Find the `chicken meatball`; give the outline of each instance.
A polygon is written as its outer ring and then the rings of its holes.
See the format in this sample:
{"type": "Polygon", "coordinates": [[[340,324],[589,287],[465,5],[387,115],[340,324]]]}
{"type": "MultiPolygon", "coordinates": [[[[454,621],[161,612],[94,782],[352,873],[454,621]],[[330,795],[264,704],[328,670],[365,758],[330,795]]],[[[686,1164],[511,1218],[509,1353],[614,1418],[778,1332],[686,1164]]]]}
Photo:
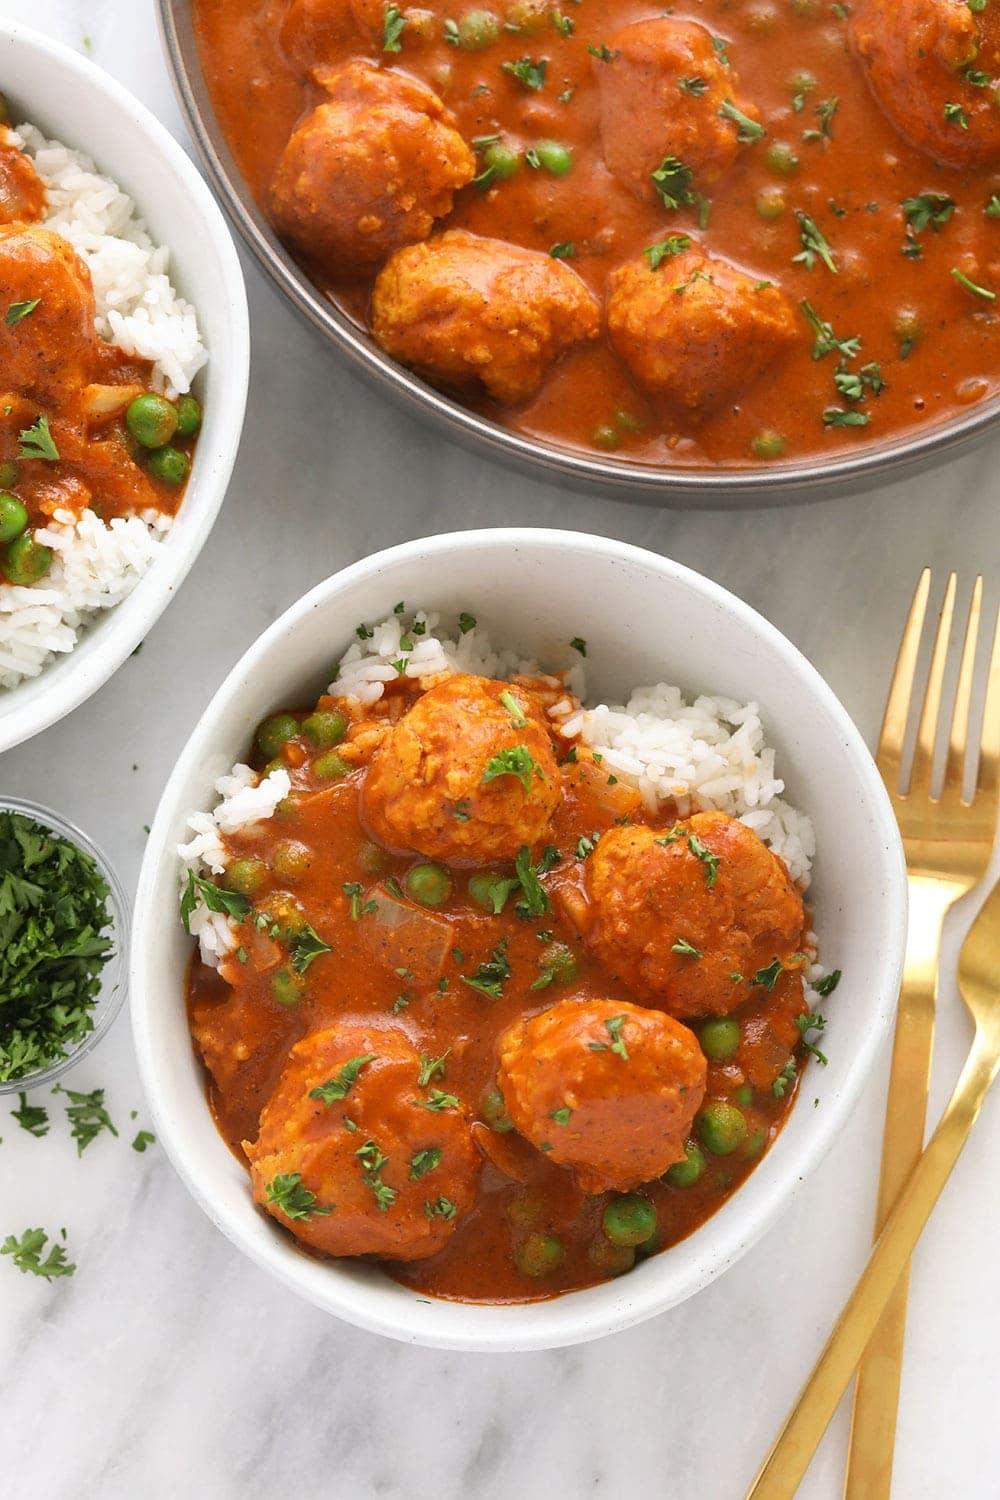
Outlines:
{"type": "Polygon", "coordinates": [[[850,37],[855,52],[865,70],[874,96],[898,132],[939,162],[959,168],[1000,163],[1000,114],[995,97],[1000,76],[1000,8],[993,2],[977,10],[966,0],[859,0],[850,7],[850,37]]]}
{"type": "Polygon", "coordinates": [[[475,176],[475,157],[457,130],[453,116],[431,90],[413,78],[356,59],[337,71],[316,75],[329,97],[309,114],[291,136],[280,159],[270,190],[276,228],[297,248],[334,275],[367,272],[393,252],[428,236],[436,219],[450,212],[454,192],[475,176]]]}
{"type": "Polygon", "coordinates": [[[782,290],[694,247],[663,259],[655,270],[646,257],[624,263],[611,274],[608,283],[607,322],[611,343],[639,386],[681,411],[709,413],[747,387],[796,341],[794,310],[782,290]]]}
{"type": "Polygon", "coordinates": [[[46,201],[46,190],[29,157],[13,143],[4,127],[0,124],[0,224],[36,221],[42,217],[46,201]]]}
{"type": "Polygon", "coordinates": [[[613,175],[639,198],[656,202],[657,190],[651,175],[671,156],[692,172],[693,189],[717,181],[732,165],[740,149],[739,135],[747,129],[727,111],[755,119],[753,108],[738,100],[736,75],[724,61],[708,30],[698,23],[665,17],[639,21],[624,27],[608,39],[609,60],[595,60],[594,69],[600,88],[602,146],[605,163],[613,175]]]}
{"type": "Polygon", "coordinates": [[[363,785],[363,814],[376,837],[393,849],[415,851],[432,858],[474,864],[514,858],[523,844],[532,847],[544,838],[561,795],[559,771],[541,709],[528,690],[488,679],[456,675],[426,692],[400,720],[376,752],[363,785]]]}
{"type": "Polygon", "coordinates": [[[573,270],[549,255],[456,229],[395,254],[378,276],[372,293],[373,333],[386,352],[443,385],[460,389],[478,385],[504,405],[530,399],[555,361],[577,341],[596,339],[601,326],[598,302],[573,270]]]}
{"type": "Polygon", "coordinates": [[[430,1092],[419,1084],[420,1058],[406,1037],[391,1025],[355,1022],[310,1034],[293,1047],[274,1093],[261,1113],[258,1140],[243,1145],[250,1162],[254,1199],[310,1248],[336,1256],[374,1256],[401,1261],[420,1260],[440,1250],[473,1204],[481,1160],[473,1142],[468,1114],[460,1103],[436,1110],[425,1107],[430,1092]]]}
{"type": "Polygon", "coordinates": [[[0,318],[0,381],[5,387],[44,402],[55,401],[61,393],[77,389],[92,379],[98,357],[98,341],[94,326],[95,304],[90,271],[65,238],[41,227],[13,224],[0,227],[0,306],[38,299],[31,316],[30,337],[19,324],[0,318]]]}
{"type": "Polygon", "coordinates": [[[554,1162],[571,1168],[584,1192],[627,1191],[658,1176],[685,1154],[685,1140],[706,1088],[707,1062],[693,1034],[671,1016],[622,1001],[568,999],[532,1018],[515,1023],[501,1038],[499,1084],[508,1113],[519,1131],[554,1162]]]}
{"type": "Polygon", "coordinates": [[[279,30],[279,39],[281,46],[292,65],[307,75],[333,61],[346,42],[359,42],[363,37],[371,41],[382,34],[384,7],[383,0],[294,0],[279,30]]]}
{"type": "Polygon", "coordinates": [[[783,863],[743,824],[720,812],[697,813],[664,833],[644,826],[614,828],[604,833],[587,862],[586,886],[591,905],[584,938],[606,972],[641,998],[679,1016],[726,1015],[747,998],[755,977],[802,949],[805,924],[803,902],[783,863]]]}

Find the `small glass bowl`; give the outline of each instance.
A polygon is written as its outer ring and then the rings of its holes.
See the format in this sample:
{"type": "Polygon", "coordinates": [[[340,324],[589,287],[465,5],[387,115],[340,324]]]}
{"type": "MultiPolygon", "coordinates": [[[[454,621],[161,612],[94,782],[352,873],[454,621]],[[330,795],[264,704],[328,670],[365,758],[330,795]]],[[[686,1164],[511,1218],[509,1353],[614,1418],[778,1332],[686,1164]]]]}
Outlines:
{"type": "Polygon", "coordinates": [[[111,930],[114,946],[103,970],[101,988],[90,1011],[92,1027],[66,1055],[47,1067],[8,1081],[0,1081],[0,1096],[38,1087],[56,1080],[93,1050],[108,1030],[119,1012],[127,990],[127,969],[130,923],[129,901],[117,875],[104,854],[79,828],[55,812],[36,803],[12,797],[0,796],[0,812],[8,811],[26,816],[77,847],[92,857],[109,890],[107,903],[111,916],[111,930]]]}

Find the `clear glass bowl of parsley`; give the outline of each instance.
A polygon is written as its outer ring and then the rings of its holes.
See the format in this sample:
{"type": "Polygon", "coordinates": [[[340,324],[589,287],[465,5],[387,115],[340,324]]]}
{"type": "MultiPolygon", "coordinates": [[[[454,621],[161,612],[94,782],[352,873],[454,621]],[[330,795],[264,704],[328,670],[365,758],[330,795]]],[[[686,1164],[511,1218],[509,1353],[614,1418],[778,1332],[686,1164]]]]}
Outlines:
{"type": "Polygon", "coordinates": [[[125,892],[106,858],[84,833],[56,813],[27,801],[4,797],[0,799],[0,1095],[53,1081],[93,1048],[109,1028],[125,997],[130,907],[125,892]]]}

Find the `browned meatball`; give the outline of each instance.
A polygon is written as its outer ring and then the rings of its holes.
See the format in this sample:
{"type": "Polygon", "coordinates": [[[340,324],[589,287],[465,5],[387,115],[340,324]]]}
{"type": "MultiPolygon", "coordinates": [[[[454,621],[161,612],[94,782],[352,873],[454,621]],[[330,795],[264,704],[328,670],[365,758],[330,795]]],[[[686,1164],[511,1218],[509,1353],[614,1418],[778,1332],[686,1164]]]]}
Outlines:
{"type": "Polygon", "coordinates": [[[514,858],[523,844],[532,847],[544,838],[561,794],[557,763],[540,707],[526,688],[458,674],[422,695],[377,750],[363,785],[363,813],[375,836],[391,848],[416,851],[432,858],[475,864],[514,858]]]}
{"type": "Polygon", "coordinates": [[[276,226],[289,241],[334,274],[345,275],[371,269],[396,249],[427,237],[436,219],[450,212],[454,192],[475,175],[475,158],[457,130],[453,116],[431,90],[413,78],[357,60],[332,73],[317,75],[329,95],[296,129],[283,152],[272,183],[271,200],[276,226]]]}
{"type": "Polygon", "coordinates": [[[501,1037],[499,1083],[507,1110],[518,1129],[553,1161],[572,1168],[583,1191],[629,1190],[658,1176],[685,1154],[685,1138],[705,1092],[707,1066],[694,1035],[671,1016],[621,1001],[568,999],[531,1019],[516,1023],[501,1037]]]}
{"type": "Polygon", "coordinates": [[[95,306],[90,271],[65,238],[40,227],[15,224],[0,227],[0,307],[7,308],[13,303],[38,299],[29,327],[0,318],[0,386],[44,401],[56,398],[60,392],[75,390],[92,379],[98,357],[98,341],[94,326],[95,306]]]}
{"type": "Polygon", "coordinates": [[[274,1094],[262,1112],[257,1143],[246,1143],[255,1200],[310,1248],[338,1256],[372,1255],[402,1262],[434,1255],[448,1241],[458,1221],[473,1205],[481,1160],[472,1140],[469,1117],[461,1104],[429,1110],[429,1090],[419,1086],[420,1058],[404,1034],[387,1024],[353,1022],[309,1035],[292,1048],[274,1094]]]}
{"type": "Polygon", "coordinates": [[[480,384],[495,400],[511,405],[534,395],[551,365],[575,342],[596,338],[601,324],[597,301],[573,270],[551,256],[457,229],[395,255],[378,275],[372,295],[372,332],[387,352],[443,385],[461,388],[480,384]]]}
{"type": "Polygon", "coordinates": [[[307,74],[334,61],[347,42],[357,43],[363,38],[373,41],[381,36],[385,6],[382,0],[294,0],[279,30],[279,41],[290,62],[303,73],[307,74]]]}
{"type": "Polygon", "coordinates": [[[30,158],[8,139],[8,132],[0,125],[0,224],[35,221],[42,217],[46,201],[46,192],[30,158]]]}
{"type": "Polygon", "coordinates": [[[850,10],[850,37],[855,52],[865,69],[875,97],[898,131],[939,162],[959,167],[995,164],[1000,160],[1000,114],[995,97],[1000,77],[1000,7],[992,0],[977,14],[967,0],[857,0],[850,10]]]}
{"type": "Polygon", "coordinates": [[[687,412],[710,412],[752,384],[796,339],[795,315],[789,301],[777,286],[748,275],[727,261],[710,257],[696,246],[663,259],[655,271],[646,257],[624,263],[608,277],[607,328],[614,348],[642,388],[687,412]]]}
{"type": "Polygon", "coordinates": [[[654,202],[658,193],[650,175],[672,156],[693,173],[690,188],[696,190],[717,180],[732,165],[741,147],[737,135],[745,128],[722,111],[736,107],[748,118],[755,119],[754,109],[738,97],[736,76],[713,44],[712,35],[701,24],[666,17],[644,20],[625,26],[608,39],[610,61],[594,60],[594,70],[601,91],[601,130],[604,158],[609,170],[638,197],[654,202]]]}
{"type": "Polygon", "coordinates": [[[782,863],[749,828],[721,812],[698,813],[669,831],[659,832],[646,826],[616,827],[603,834],[586,864],[586,888],[592,905],[584,937],[606,972],[647,1002],[659,1004],[676,1016],[727,1014],[747,999],[752,979],[776,960],[786,960],[802,948],[805,925],[803,901],[782,863]]]}

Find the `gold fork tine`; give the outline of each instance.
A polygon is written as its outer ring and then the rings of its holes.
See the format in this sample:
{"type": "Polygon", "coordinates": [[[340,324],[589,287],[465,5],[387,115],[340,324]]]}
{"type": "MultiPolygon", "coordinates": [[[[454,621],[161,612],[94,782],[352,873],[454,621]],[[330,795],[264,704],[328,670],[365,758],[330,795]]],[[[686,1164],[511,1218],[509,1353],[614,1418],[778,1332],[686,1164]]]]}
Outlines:
{"type": "Polygon", "coordinates": [[[996,802],[1000,793],[1000,612],[998,610],[984,711],[977,788],[978,794],[987,797],[996,802]]]}
{"type": "Polygon", "coordinates": [[[917,737],[907,794],[930,792],[944,678],[951,632],[957,583],[956,573],[952,572],[949,577],[941,610],[917,737]]]}
{"type": "Polygon", "coordinates": [[[911,698],[930,588],[931,570],[925,567],[918,581],[901,641],[882,724],[877,754],[879,768],[891,793],[898,791],[902,757],[911,698]]]}
{"type": "Polygon", "coordinates": [[[983,580],[980,574],[975,581],[970,607],[950,731],[942,795],[949,794],[963,797],[968,734],[983,588],[983,580]]]}

